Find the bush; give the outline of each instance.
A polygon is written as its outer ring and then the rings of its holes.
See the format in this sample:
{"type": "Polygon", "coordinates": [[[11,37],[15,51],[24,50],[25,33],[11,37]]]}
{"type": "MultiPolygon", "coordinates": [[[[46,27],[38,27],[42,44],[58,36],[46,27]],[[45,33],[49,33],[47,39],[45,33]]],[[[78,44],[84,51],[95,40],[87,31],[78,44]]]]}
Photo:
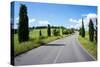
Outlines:
{"type": "Polygon", "coordinates": [[[56,29],[53,30],[53,35],[55,36],[59,36],[60,35],[60,31],[56,29]]]}
{"type": "Polygon", "coordinates": [[[69,34],[69,33],[66,29],[65,31],[64,29],[63,34],[69,34]]]}

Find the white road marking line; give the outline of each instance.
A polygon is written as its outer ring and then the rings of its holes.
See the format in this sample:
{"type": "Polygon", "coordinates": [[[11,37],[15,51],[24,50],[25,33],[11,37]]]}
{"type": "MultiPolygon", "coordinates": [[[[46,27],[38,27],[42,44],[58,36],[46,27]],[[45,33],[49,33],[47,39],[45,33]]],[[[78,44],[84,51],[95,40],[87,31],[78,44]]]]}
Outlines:
{"type": "Polygon", "coordinates": [[[62,47],[61,47],[53,63],[55,64],[59,57],[64,46],[62,47]]]}

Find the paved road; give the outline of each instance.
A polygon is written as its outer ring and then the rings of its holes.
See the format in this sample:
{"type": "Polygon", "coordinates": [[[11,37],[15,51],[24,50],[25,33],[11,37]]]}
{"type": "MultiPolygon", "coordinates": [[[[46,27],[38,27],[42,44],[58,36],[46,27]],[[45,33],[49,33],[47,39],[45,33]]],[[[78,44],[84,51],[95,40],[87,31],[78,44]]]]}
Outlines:
{"type": "Polygon", "coordinates": [[[85,50],[84,49],[80,44],[77,39],[77,35],[78,37],[77,33],[73,35],[71,35],[71,36],[56,40],[56,41],[51,42],[46,45],[40,47],[29,51],[28,52],[16,57],[15,58],[15,65],[29,65],[44,64],[52,64],[59,63],[74,62],[79,62],[88,61],[92,61],[95,59],[85,50]]]}

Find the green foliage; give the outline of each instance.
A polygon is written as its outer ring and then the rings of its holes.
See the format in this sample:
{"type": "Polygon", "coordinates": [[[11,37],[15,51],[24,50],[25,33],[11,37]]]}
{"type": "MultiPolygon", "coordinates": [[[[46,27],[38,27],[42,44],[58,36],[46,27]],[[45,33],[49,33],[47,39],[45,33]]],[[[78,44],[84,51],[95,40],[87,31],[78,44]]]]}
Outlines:
{"type": "Polygon", "coordinates": [[[51,36],[51,31],[49,23],[48,26],[48,31],[47,29],[48,36],[51,36]]]}
{"type": "Polygon", "coordinates": [[[67,35],[68,33],[69,35],[69,31],[67,30],[63,30],[63,34],[67,35]]]}
{"type": "Polygon", "coordinates": [[[90,19],[89,26],[89,39],[90,41],[94,41],[94,23],[93,25],[92,19],[90,19]]]}
{"type": "Polygon", "coordinates": [[[19,42],[28,41],[29,39],[29,35],[28,24],[28,20],[27,11],[27,7],[25,5],[21,4],[19,14],[19,20],[18,33],[18,38],[19,42]]]}
{"type": "Polygon", "coordinates": [[[73,28],[71,29],[67,29],[63,30],[63,32],[61,33],[65,34],[65,35],[74,33],[74,29],[73,28]]]}
{"type": "Polygon", "coordinates": [[[53,32],[54,37],[55,36],[59,36],[60,34],[60,30],[58,29],[54,29],[53,32]]]}
{"type": "Polygon", "coordinates": [[[94,42],[89,41],[89,33],[87,31],[86,34],[84,38],[80,36],[79,35],[78,39],[84,48],[92,55],[96,58],[97,58],[97,48],[96,44],[97,44],[94,40],[94,42]]]}
{"type": "Polygon", "coordinates": [[[39,36],[39,30],[30,31],[30,37],[29,41],[24,42],[20,43],[19,44],[18,38],[18,34],[14,34],[14,56],[19,55],[30,50],[34,48],[36,48],[42,45],[46,45],[46,43],[53,41],[59,38],[58,37],[60,38],[60,36],[57,36],[45,37],[48,35],[44,33],[48,32],[47,31],[47,29],[43,29],[40,31],[45,34],[43,35],[42,33],[41,39],[39,36]],[[36,36],[35,37],[35,35],[36,35],[36,36]]]}

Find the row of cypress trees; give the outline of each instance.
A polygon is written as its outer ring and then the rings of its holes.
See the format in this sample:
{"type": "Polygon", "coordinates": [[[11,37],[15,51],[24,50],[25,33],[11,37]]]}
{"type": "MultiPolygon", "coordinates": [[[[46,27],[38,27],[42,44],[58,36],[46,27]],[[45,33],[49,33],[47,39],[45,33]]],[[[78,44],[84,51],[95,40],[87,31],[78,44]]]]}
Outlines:
{"type": "MultiPolygon", "coordinates": [[[[28,41],[29,39],[29,35],[28,22],[27,9],[27,7],[25,5],[21,4],[20,9],[19,16],[19,20],[18,33],[18,38],[19,42],[28,41]]],[[[96,29],[94,29],[94,25],[92,19],[90,19],[89,24],[89,39],[90,41],[94,41],[94,31],[96,33],[95,35],[95,39],[97,42],[97,18],[96,21],[96,29]]],[[[83,19],[82,20],[82,28],[81,26],[79,34],[83,37],[85,37],[85,31],[83,19]]],[[[51,31],[49,23],[48,25],[48,29],[47,30],[48,36],[51,36],[51,31]]],[[[41,29],[40,31],[40,35],[43,35],[41,33],[41,29]]]]}
{"type": "MultiPolygon", "coordinates": [[[[94,39],[95,39],[97,43],[97,17],[96,19],[96,28],[94,28],[94,25],[92,19],[89,20],[89,39],[90,41],[94,41],[94,39]]],[[[84,39],[85,35],[85,31],[83,19],[82,20],[82,26],[79,31],[79,35],[83,37],[84,39]]]]}

